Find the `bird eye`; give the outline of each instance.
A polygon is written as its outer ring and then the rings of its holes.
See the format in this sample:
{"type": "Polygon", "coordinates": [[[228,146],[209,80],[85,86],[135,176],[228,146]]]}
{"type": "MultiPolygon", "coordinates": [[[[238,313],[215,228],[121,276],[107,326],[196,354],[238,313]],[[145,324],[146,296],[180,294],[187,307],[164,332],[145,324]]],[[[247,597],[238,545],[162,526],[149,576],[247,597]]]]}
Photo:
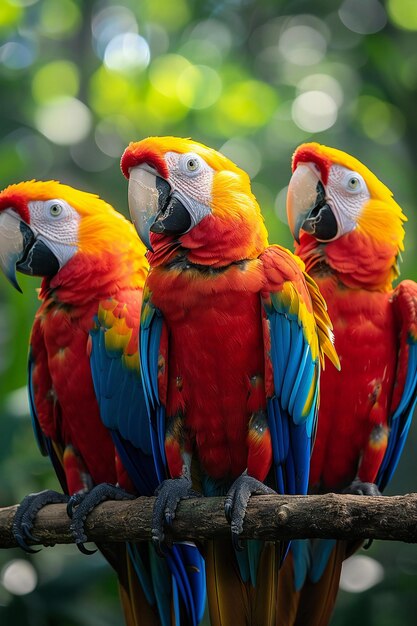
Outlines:
{"type": "Polygon", "coordinates": [[[52,204],[49,209],[50,214],[52,217],[56,217],[60,215],[61,215],[62,211],[63,210],[61,205],[59,204],[52,204]]]}
{"type": "Polygon", "coordinates": [[[356,190],[359,188],[360,184],[360,180],[356,177],[350,177],[348,181],[347,185],[350,190],[356,190]]]}
{"type": "Polygon", "coordinates": [[[189,158],[186,163],[186,167],[188,171],[192,172],[196,171],[199,167],[199,162],[194,158],[189,158]]]}
{"type": "Polygon", "coordinates": [[[186,175],[192,176],[198,174],[201,170],[203,166],[203,162],[201,158],[196,154],[192,153],[189,153],[182,156],[180,160],[180,168],[186,175]]]}

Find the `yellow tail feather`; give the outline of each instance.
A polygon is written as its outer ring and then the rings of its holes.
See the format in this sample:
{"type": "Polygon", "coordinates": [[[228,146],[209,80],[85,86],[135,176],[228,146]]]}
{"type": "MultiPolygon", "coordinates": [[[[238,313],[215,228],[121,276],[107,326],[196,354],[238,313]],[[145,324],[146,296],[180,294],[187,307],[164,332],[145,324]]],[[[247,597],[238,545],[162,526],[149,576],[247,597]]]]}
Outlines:
{"type": "Polygon", "coordinates": [[[256,588],[249,582],[245,583],[241,579],[230,539],[225,539],[208,542],[205,555],[206,563],[207,591],[211,626],[275,626],[277,617],[278,576],[279,560],[278,545],[268,541],[264,547],[260,558],[256,588]]]}

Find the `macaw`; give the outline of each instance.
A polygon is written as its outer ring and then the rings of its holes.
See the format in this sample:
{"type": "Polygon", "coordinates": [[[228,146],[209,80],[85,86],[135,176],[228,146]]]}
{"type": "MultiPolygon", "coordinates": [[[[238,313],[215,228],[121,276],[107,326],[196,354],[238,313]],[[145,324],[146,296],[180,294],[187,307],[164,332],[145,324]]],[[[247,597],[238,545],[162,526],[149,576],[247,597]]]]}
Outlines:
{"type": "Polygon", "coordinates": [[[276,544],[250,541],[244,547],[239,540],[248,498],[255,493],[306,493],[311,445],[315,425],[320,371],[325,352],[337,366],[338,362],[325,305],[313,281],[303,271],[303,262],[281,246],[268,246],[266,229],[247,174],[221,154],[192,140],[172,137],[153,137],[128,145],[120,163],[128,184],[129,206],[132,219],[148,250],[147,256],[151,268],[145,285],[141,321],[140,358],[144,388],[151,418],[154,456],[162,474],[166,467],[170,478],[161,482],[154,510],[152,533],[156,546],[164,550],[164,525],[172,523],[179,500],[196,495],[226,495],[225,512],[230,522],[233,540],[210,542],[205,551],[210,618],[213,626],[236,624],[275,624],[279,553],[276,544]]]}
{"type": "MultiPolygon", "coordinates": [[[[84,551],[84,520],[95,505],[105,499],[120,499],[152,494],[159,481],[152,455],[147,413],[139,371],[138,336],[143,287],[148,270],[145,251],[131,223],[99,197],[56,182],[29,181],[9,186],[0,193],[0,268],[17,289],[16,271],[43,277],[39,297],[41,302],[31,331],[28,375],[29,400],[35,434],[42,453],[50,457],[65,494],[49,490],[25,497],[14,519],[14,535],[22,548],[32,552],[25,541],[32,538],[33,520],[41,507],[51,502],[67,502],[69,513],[73,518],[71,527],[78,546],[84,551]],[[143,474],[130,473],[131,467],[122,463],[117,451],[127,433],[119,431],[117,421],[122,413],[132,434],[131,453],[141,457],[143,474]]],[[[194,549],[173,548],[167,562],[156,555],[152,544],[100,545],[100,549],[118,574],[123,607],[127,625],[170,625],[172,610],[176,617],[190,608],[191,584],[205,588],[203,560],[194,549]],[[187,574],[190,563],[194,570],[187,574]]],[[[198,601],[204,605],[204,593],[199,592],[198,601]]],[[[198,619],[190,620],[181,624],[196,624],[198,619]]]]}
{"type": "MultiPolygon", "coordinates": [[[[371,171],[355,158],[339,150],[309,142],[296,149],[292,163],[293,174],[288,188],[287,207],[289,225],[295,240],[295,251],[306,264],[306,269],[319,286],[324,297],[334,326],[335,342],[342,366],[340,373],[327,368],[323,374],[320,388],[321,396],[317,434],[311,462],[309,490],[314,494],[332,491],[377,495],[386,487],[397,465],[406,440],[417,398],[417,283],[406,279],[393,289],[393,281],[399,276],[398,263],[403,247],[405,216],[389,190],[371,171]]],[[[337,595],[342,561],[360,546],[334,540],[293,541],[290,558],[285,562],[280,582],[281,588],[281,625],[325,626],[329,621],[337,595]]]]}

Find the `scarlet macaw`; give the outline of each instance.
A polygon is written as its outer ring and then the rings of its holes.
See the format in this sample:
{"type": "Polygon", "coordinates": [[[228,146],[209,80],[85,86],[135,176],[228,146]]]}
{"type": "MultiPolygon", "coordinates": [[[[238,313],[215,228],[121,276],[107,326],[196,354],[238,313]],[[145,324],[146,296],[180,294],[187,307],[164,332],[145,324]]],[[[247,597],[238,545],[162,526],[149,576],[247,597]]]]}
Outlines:
{"type": "MultiPolygon", "coordinates": [[[[0,193],[0,266],[13,285],[18,288],[14,271],[43,276],[39,297],[41,301],[31,332],[29,359],[29,396],[34,430],[42,453],[49,455],[65,494],[49,491],[29,495],[22,503],[14,520],[15,537],[24,549],[31,551],[25,540],[32,537],[33,520],[41,506],[52,502],[68,502],[73,518],[72,528],[79,547],[86,539],[83,528],[84,519],[94,505],[106,498],[129,498],[131,493],[151,496],[159,481],[151,451],[151,441],[139,371],[138,348],[138,331],[143,287],[148,268],[143,247],[131,223],[98,197],[55,182],[30,181],[10,186],[0,193]],[[123,465],[115,452],[125,434],[117,429],[120,412],[127,422],[133,438],[132,451],[142,458],[143,475],[127,475],[131,468],[123,465]],[[115,487],[116,483],[127,489],[129,493],[115,487]]],[[[153,546],[120,545],[98,546],[118,573],[127,624],[171,624],[171,592],[176,603],[175,614],[182,610],[185,595],[191,596],[190,579],[205,582],[202,560],[192,549],[190,558],[174,548],[167,563],[155,555],[153,546]],[[191,575],[184,570],[190,564],[196,568],[191,575]],[[171,591],[171,572],[174,577],[171,591]]],[[[204,604],[204,593],[200,593],[199,602],[204,604]]]]}
{"type": "MultiPolygon", "coordinates": [[[[392,283],[398,276],[398,259],[403,249],[405,217],[389,190],[372,172],[356,159],[344,152],[315,143],[300,145],[294,153],[287,205],[289,224],[296,242],[295,251],[303,260],[309,273],[317,283],[327,303],[335,334],[335,341],[342,367],[340,374],[330,368],[323,373],[320,387],[321,397],[317,434],[310,468],[310,491],[315,493],[337,491],[364,494],[377,494],[386,487],[398,463],[409,429],[417,397],[417,284],[407,279],[393,289],[392,283]]],[[[329,621],[337,595],[342,562],[356,547],[344,542],[313,540],[292,543],[292,557],[285,564],[281,579],[281,624],[324,626],[329,621]]]]}
{"type": "Polygon", "coordinates": [[[251,541],[241,553],[239,540],[246,506],[251,493],[272,493],[267,484],[283,493],[304,493],[307,489],[311,442],[315,426],[319,375],[324,352],[337,364],[326,307],[314,283],[303,273],[303,264],[286,249],[268,245],[266,229],[247,174],[221,154],[189,139],[152,137],[129,145],[121,160],[122,171],[129,180],[129,205],[132,218],[149,251],[150,272],[145,287],[141,323],[141,368],[153,429],[153,447],[156,463],[172,477],[161,484],[154,511],[153,536],[157,547],[164,542],[164,523],[170,523],[180,499],[195,495],[196,484],[203,495],[226,495],[225,513],[231,523],[236,559],[230,542],[211,542],[206,557],[211,624],[275,624],[278,558],[275,545],[251,541]]]}

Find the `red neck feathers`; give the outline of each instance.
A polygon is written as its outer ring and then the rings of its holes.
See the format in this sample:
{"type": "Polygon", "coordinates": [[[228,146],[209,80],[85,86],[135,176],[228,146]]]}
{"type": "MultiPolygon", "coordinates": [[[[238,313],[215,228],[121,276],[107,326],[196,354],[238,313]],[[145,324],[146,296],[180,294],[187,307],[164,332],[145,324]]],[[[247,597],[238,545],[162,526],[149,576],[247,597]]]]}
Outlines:
{"type": "Polygon", "coordinates": [[[330,271],[334,273],[335,277],[348,288],[381,291],[390,291],[392,287],[392,282],[398,275],[396,255],[397,251],[396,247],[390,243],[378,242],[364,234],[355,230],[330,243],[322,243],[305,233],[301,233],[300,244],[296,244],[295,251],[305,262],[307,271],[316,276],[330,271]]]}

